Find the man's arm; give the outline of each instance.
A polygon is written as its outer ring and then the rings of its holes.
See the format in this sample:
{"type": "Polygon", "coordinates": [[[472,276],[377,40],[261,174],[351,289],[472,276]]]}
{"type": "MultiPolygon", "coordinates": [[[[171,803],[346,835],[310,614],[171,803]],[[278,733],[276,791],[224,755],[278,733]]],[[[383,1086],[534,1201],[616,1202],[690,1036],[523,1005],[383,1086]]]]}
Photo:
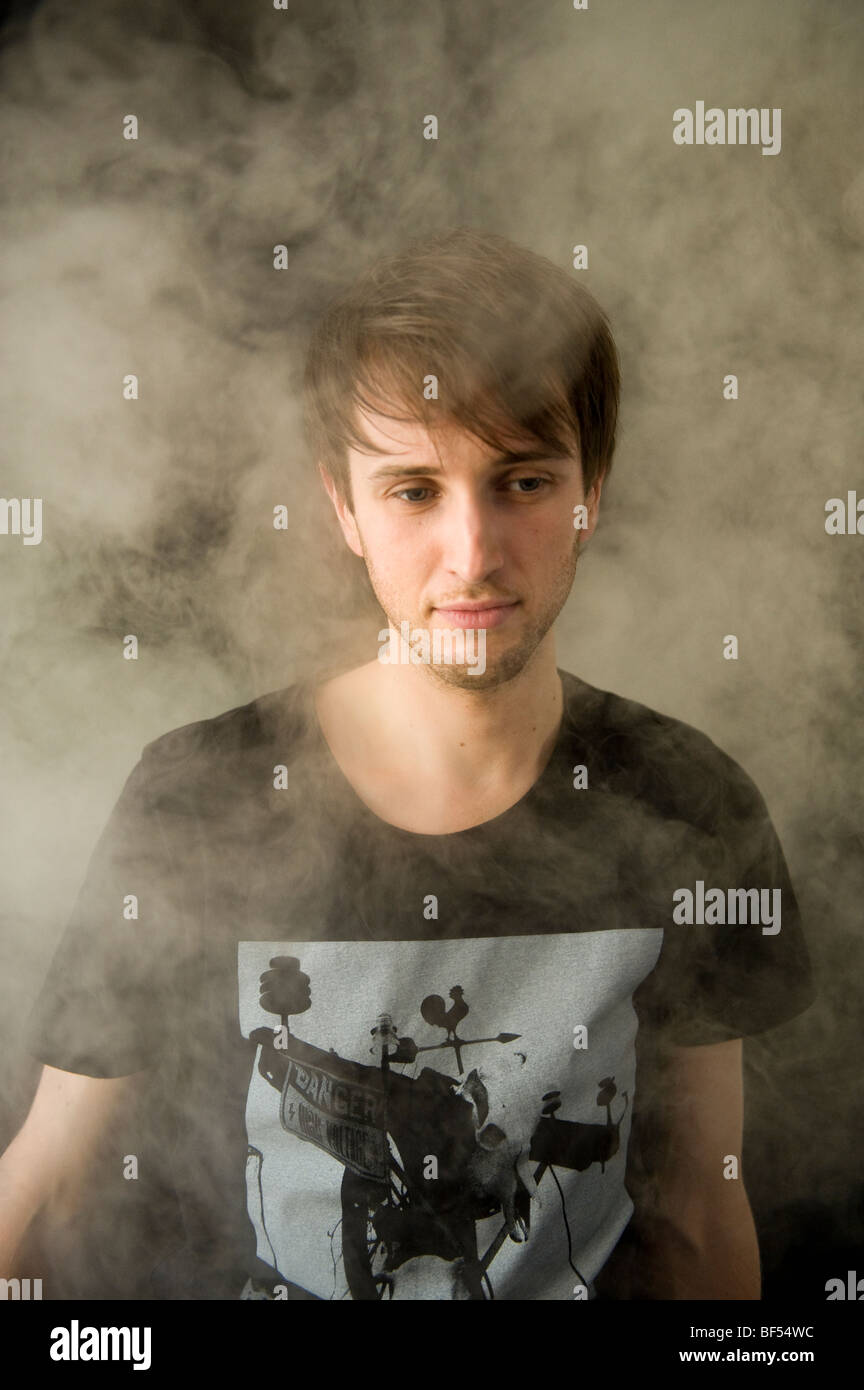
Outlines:
{"type": "Polygon", "coordinates": [[[62,1071],[45,1065],[27,1119],[0,1159],[0,1277],[14,1277],[13,1262],[28,1228],[39,1211],[47,1207],[53,1216],[64,1219],[74,1213],[79,1190],[89,1162],[119,1103],[135,1083],[136,1075],[104,1079],[62,1071]]]}
{"type": "MultiPolygon", "coordinates": [[[[666,1060],[661,1098],[662,1139],[651,1180],[637,1200],[632,1226],[620,1261],[614,1257],[614,1296],[635,1299],[759,1300],[762,1292],[757,1236],[740,1168],[743,1133],[742,1039],[715,1044],[671,1049],[666,1060]],[[731,1155],[738,1159],[739,1177],[724,1178],[725,1159],[731,1155]]],[[[602,1273],[597,1286],[601,1293],[609,1276],[602,1273]]]]}

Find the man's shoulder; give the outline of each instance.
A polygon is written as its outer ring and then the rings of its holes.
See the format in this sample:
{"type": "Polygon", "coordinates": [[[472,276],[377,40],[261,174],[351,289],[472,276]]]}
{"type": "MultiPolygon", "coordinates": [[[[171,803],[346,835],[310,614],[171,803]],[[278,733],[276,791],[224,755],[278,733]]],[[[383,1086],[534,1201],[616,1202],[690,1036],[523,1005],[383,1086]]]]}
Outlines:
{"type": "Polygon", "coordinates": [[[143,746],[141,764],[151,793],[162,794],[183,788],[190,792],[205,785],[211,794],[219,783],[236,787],[239,780],[256,776],[257,763],[269,765],[275,757],[289,754],[292,744],[305,725],[301,683],[297,683],[267,693],[213,716],[189,722],[164,733],[143,746]]]}
{"type": "Polygon", "coordinates": [[[761,793],[747,772],[705,732],[688,723],[631,698],[594,687],[566,672],[567,709],[572,730],[586,742],[597,775],[608,792],[649,802],[659,813],[713,830],[722,821],[767,814],[761,793]]]}

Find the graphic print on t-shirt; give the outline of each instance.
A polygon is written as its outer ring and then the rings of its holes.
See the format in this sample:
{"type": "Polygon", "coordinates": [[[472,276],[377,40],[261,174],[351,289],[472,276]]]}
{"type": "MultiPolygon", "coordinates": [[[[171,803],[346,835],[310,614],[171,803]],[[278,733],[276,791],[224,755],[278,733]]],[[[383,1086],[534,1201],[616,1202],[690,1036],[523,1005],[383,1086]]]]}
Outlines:
{"type": "Polygon", "coordinates": [[[247,1203],[260,1257],[281,1278],[325,1299],[565,1299],[592,1280],[614,1247],[633,1210],[623,1182],[635,1083],[633,992],[655,965],[663,936],[658,928],[429,941],[241,942],[238,947],[240,1028],[258,1046],[247,1095],[247,1203]],[[587,1047],[573,1046],[577,1028],[587,1029],[587,1047]]]}

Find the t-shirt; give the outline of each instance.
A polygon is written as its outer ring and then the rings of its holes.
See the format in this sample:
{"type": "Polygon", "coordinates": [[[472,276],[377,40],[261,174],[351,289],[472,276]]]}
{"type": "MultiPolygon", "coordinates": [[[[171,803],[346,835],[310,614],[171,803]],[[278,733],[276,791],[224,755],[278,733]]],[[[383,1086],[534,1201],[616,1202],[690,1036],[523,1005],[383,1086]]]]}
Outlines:
{"type": "Polygon", "coordinates": [[[145,747],[97,844],[72,915],[30,1019],[27,1050],[50,1066],[103,1078],[154,1068],[167,1127],[162,1154],[177,1200],[176,1242],[151,1273],[151,1298],[588,1299],[635,1208],[627,1182],[628,1142],[650,1090],[648,1064],[658,1045],[689,1046],[743,1037],[779,1024],[807,1008],[815,994],[794,891],[763,798],[743,770],[700,731],[562,671],[564,713],[552,756],[532,788],[509,810],[478,826],[443,836],[413,833],[385,823],[362,802],[334,760],[315,716],[312,683],[302,682],[164,735],[145,747]]]}

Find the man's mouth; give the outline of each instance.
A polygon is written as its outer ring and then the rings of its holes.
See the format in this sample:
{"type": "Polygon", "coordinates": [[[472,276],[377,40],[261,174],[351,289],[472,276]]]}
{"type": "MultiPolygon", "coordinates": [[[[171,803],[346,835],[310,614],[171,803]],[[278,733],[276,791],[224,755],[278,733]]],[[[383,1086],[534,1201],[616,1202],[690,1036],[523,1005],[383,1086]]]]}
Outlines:
{"type": "Polygon", "coordinates": [[[439,615],[441,620],[452,628],[467,628],[488,629],[497,627],[508,620],[519,605],[519,600],[505,601],[488,600],[456,602],[450,607],[436,607],[434,611],[439,615]]]}

